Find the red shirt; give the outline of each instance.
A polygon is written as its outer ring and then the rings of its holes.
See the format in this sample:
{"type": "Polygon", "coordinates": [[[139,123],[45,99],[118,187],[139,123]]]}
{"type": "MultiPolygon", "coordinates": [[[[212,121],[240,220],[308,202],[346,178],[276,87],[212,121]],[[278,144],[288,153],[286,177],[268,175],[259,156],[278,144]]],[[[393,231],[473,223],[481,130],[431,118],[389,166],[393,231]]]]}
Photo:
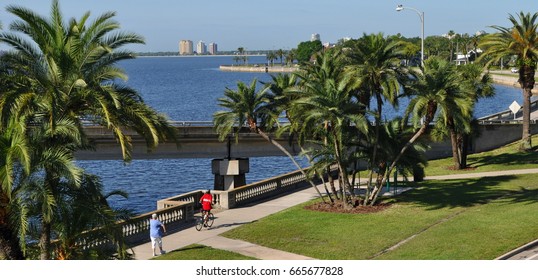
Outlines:
{"type": "Polygon", "coordinates": [[[206,211],[212,209],[212,195],[207,193],[201,197],[200,202],[202,205],[202,209],[206,211]]]}

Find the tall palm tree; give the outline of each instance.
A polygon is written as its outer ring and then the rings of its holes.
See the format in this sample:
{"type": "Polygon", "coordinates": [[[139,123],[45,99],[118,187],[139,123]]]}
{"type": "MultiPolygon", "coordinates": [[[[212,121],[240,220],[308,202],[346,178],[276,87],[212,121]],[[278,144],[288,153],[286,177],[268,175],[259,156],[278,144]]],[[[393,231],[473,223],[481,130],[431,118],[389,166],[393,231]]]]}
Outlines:
{"type": "Polygon", "coordinates": [[[135,58],[134,53],[121,48],[127,44],[134,43],[143,43],[143,38],[133,33],[116,32],[121,25],[112,19],[116,14],[111,12],[103,14],[90,24],[86,24],[91,14],[87,13],[78,20],[73,19],[65,23],[59,7],[58,0],[53,0],[50,19],[42,17],[23,7],[8,6],[6,10],[20,19],[10,24],[11,33],[0,33],[0,40],[13,48],[1,58],[10,65],[12,76],[24,77],[25,81],[17,83],[19,89],[1,97],[0,123],[5,124],[10,117],[18,117],[24,115],[46,115],[47,120],[54,127],[55,120],[72,116],[81,128],[82,117],[104,125],[114,132],[122,149],[124,159],[131,160],[130,138],[124,134],[125,128],[132,128],[144,137],[149,149],[155,148],[160,140],[173,137],[174,131],[165,118],[146,105],[136,91],[116,81],[128,78],[123,70],[116,65],[119,61],[135,58]]]}
{"type": "Polygon", "coordinates": [[[448,132],[451,141],[454,166],[455,169],[459,170],[467,167],[466,161],[469,138],[473,131],[473,114],[475,106],[479,99],[493,96],[495,92],[490,76],[486,73],[484,74],[483,67],[479,64],[467,64],[458,66],[455,70],[461,81],[460,85],[461,91],[468,98],[469,105],[471,109],[471,113],[466,116],[460,116],[460,118],[455,118],[450,114],[446,123],[449,127],[443,127],[441,122],[439,127],[431,134],[436,138],[444,138],[448,132]]]}
{"type": "MultiPolygon", "coordinates": [[[[376,125],[374,143],[379,139],[383,113],[383,106],[384,102],[388,102],[392,106],[398,106],[398,96],[403,83],[405,83],[413,73],[407,67],[402,65],[401,61],[405,56],[405,46],[403,42],[399,40],[391,40],[385,37],[381,32],[377,34],[365,34],[357,41],[355,45],[346,52],[351,66],[347,69],[356,76],[361,82],[360,89],[358,94],[360,102],[370,107],[372,99],[374,99],[376,106],[374,117],[376,125]]],[[[378,146],[374,144],[372,156],[370,163],[376,162],[377,152],[378,146]]],[[[367,191],[371,190],[371,184],[373,172],[370,168],[368,188],[367,191]]]]}
{"type": "MultiPolygon", "coordinates": [[[[265,130],[266,124],[275,124],[274,118],[278,118],[278,116],[273,115],[267,104],[269,100],[267,95],[270,86],[264,86],[261,90],[257,91],[256,87],[257,79],[254,79],[248,86],[241,81],[237,83],[237,91],[226,87],[224,97],[218,99],[220,106],[229,109],[226,111],[219,111],[214,114],[214,123],[216,130],[219,135],[219,140],[223,141],[230,133],[234,132],[236,142],[238,141],[239,131],[245,123],[251,131],[258,134],[276,147],[291,159],[294,164],[305,176],[307,175],[291,154],[279,143],[272,138],[265,130]]],[[[317,191],[321,198],[321,194],[313,182],[309,180],[311,184],[317,191]]],[[[269,125],[268,129],[273,129],[269,125]]]]}
{"type": "Polygon", "coordinates": [[[471,114],[471,108],[468,96],[462,92],[460,86],[461,80],[456,71],[454,65],[447,61],[436,57],[432,57],[425,61],[423,72],[414,83],[408,86],[411,91],[414,94],[407,108],[404,120],[405,125],[410,115],[414,126],[418,128],[414,134],[401,149],[399,154],[394,158],[388,170],[380,184],[376,186],[370,195],[369,202],[374,205],[381,188],[388,178],[398,163],[400,159],[405,153],[427,130],[430,124],[435,119],[435,126],[442,126],[448,127],[447,122],[452,118],[458,119],[458,123],[464,123],[465,118],[471,114]]]}
{"type": "Polygon", "coordinates": [[[0,96],[0,127],[5,127],[11,121],[24,121],[31,124],[33,136],[41,135],[42,137],[35,151],[36,167],[45,176],[35,193],[41,199],[42,213],[41,259],[50,259],[50,249],[51,227],[54,222],[55,195],[61,187],[61,182],[70,177],[77,186],[80,170],[72,167],[73,152],[78,149],[86,149],[90,147],[82,129],[82,119],[89,119],[112,130],[120,145],[124,160],[131,160],[131,138],[124,133],[125,129],[133,129],[146,140],[148,149],[154,149],[161,140],[174,139],[174,131],[165,118],[146,105],[136,91],[116,81],[128,78],[123,70],[116,65],[120,61],[133,58],[135,53],[121,49],[128,43],[143,43],[143,38],[132,33],[118,31],[120,25],[113,18],[116,13],[110,12],[97,17],[92,23],[87,24],[91,13],[87,13],[77,20],[73,18],[65,23],[57,0],[53,0],[50,18],[43,17],[26,8],[15,6],[8,6],[7,11],[19,18],[10,25],[11,32],[0,33],[0,41],[8,45],[13,49],[0,57],[1,62],[7,68],[6,72],[11,76],[13,89],[0,96]],[[68,126],[72,135],[67,138],[64,130],[68,126]]]}
{"type": "Polygon", "coordinates": [[[315,62],[303,65],[297,73],[301,81],[296,90],[301,96],[292,102],[291,110],[293,130],[301,134],[303,138],[316,140],[321,139],[321,144],[332,147],[334,161],[339,166],[340,178],[343,183],[344,195],[352,190],[349,181],[347,168],[350,163],[350,154],[353,150],[350,144],[355,138],[351,135],[367,134],[369,129],[366,117],[358,113],[364,110],[364,106],[353,95],[358,85],[357,81],[351,73],[344,71],[342,64],[342,54],[338,52],[326,52],[315,55],[315,62]],[[354,133],[349,133],[351,128],[354,133]]]}
{"type": "Polygon", "coordinates": [[[523,91],[523,124],[522,138],[520,146],[520,150],[527,151],[532,149],[530,122],[530,99],[535,82],[535,76],[538,59],[538,12],[533,14],[520,12],[516,17],[509,15],[509,20],[512,25],[511,27],[491,26],[499,32],[484,36],[480,44],[481,48],[486,49],[480,58],[488,60],[488,64],[495,61],[496,62],[507,56],[517,56],[516,63],[519,69],[519,77],[518,81],[523,91]]]}

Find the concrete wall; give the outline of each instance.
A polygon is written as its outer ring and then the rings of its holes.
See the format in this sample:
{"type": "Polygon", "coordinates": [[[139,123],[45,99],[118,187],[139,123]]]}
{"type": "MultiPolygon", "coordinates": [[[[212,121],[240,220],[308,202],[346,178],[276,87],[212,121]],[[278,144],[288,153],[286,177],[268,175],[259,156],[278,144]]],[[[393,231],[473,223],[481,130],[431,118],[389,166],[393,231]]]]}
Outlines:
{"type": "MultiPolygon", "coordinates": [[[[272,156],[285,156],[280,150],[255,133],[245,132],[240,134],[238,144],[234,139],[230,139],[230,143],[218,141],[217,134],[213,131],[213,127],[207,126],[203,127],[186,127],[178,128],[180,146],[173,143],[163,143],[153,151],[148,151],[143,140],[133,133],[133,158],[138,159],[163,158],[227,158],[229,154],[231,158],[242,158],[272,156]]],[[[472,152],[479,152],[493,149],[521,139],[522,124],[512,123],[497,123],[493,124],[480,125],[480,136],[473,141],[472,152]]],[[[121,159],[121,151],[115,139],[109,131],[96,127],[85,130],[90,138],[96,145],[96,151],[80,151],[75,154],[78,159],[96,160],[107,159],[121,159]]],[[[438,143],[430,142],[431,149],[427,154],[428,158],[438,158],[451,156],[451,147],[449,141],[438,143]]],[[[289,143],[286,137],[276,140],[291,153],[297,155],[301,149],[294,143],[289,143]]],[[[538,124],[531,124],[532,134],[538,134],[538,124]]]]}

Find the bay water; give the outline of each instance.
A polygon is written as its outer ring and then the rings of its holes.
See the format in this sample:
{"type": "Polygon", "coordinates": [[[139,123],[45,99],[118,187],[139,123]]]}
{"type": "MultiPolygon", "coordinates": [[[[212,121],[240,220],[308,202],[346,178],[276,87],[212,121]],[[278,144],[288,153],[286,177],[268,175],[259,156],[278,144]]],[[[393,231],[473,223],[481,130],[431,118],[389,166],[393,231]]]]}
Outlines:
{"type": "MultiPolygon", "coordinates": [[[[119,65],[127,72],[129,79],[126,83],[139,92],[146,103],[158,111],[166,115],[173,121],[211,121],[214,112],[222,110],[218,105],[217,99],[224,96],[225,88],[236,89],[239,81],[249,84],[255,79],[264,82],[272,81],[269,73],[228,72],[220,71],[218,66],[234,64],[233,56],[194,56],[192,57],[141,57],[123,62],[119,65]]],[[[129,194],[128,198],[112,197],[108,200],[112,206],[118,208],[128,208],[139,214],[155,210],[157,200],[200,189],[212,189],[214,176],[211,172],[211,159],[167,159],[139,160],[135,159],[127,164],[120,160],[78,160],[77,164],[101,178],[106,192],[114,190],[123,190],[129,194]]],[[[246,174],[247,184],[274,176],[296,170],[289,158],[283,157],[258,157],[250,158],[250,172],[246,174]]],[[[477,105],[475,115],[480,117],[506,110],[513,101],[523,104],[521,90],[506,86],[496,85],[496,97],[480,100],[477,105]]],[[[400,109],[396,111],[387,108],[384,117],[389,118],[402,113],[408,103],[404,99],[400,104],[400,109]]],[[[250,56],[248,63],[262,65],[266,63],[265,56],[250,56]]]]}

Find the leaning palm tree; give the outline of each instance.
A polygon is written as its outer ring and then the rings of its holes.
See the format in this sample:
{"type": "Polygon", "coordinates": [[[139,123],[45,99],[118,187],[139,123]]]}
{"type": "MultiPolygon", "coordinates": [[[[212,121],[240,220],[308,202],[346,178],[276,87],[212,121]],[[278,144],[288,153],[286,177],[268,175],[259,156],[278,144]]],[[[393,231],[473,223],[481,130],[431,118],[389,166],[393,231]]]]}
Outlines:
{"type": "Polygon", "coordinates": [[[391,162],[380,184],[375,187],[369,197],[368,202],[373,205],[376,201],[382,186],[387,180],[401,158],[428,129],[430,124],[435,119],[435,126],[441,125],[448,126],[447,123],[451,118],[457,119],[458,123],[464,123],[465,119],[471,114],[471,104],[467,95],[461,91],[460,78],[457,74],[454,65],[447,61],[436,57],[433,57],[425,61],[423,72],[418,78],[418,80],[408,86],[410,91],[413,92],[413,97],[408,105],[404,119],[404,124],[406,124],[410,116],[414,127],[418,128],[412,137],[403,146],[400,151],[391,162]]]}
{"type": "Polygon", "coordinates": [[[495,61],[498,61],[507,56],[517,56],[516,63],[519,69],[519,77],[518,81],[523,91],[523,125],[522,138],[520,146],[520,150],[525,151],[532,149],[530,122],[530,99],[535,82],[535,76],[538,59],[538,12],[533,14],[520,12],[517,18],[509,14],[509,19],[512,24],[512,27],[490,26],[500,32],[486,35],[482,40],[479,46],[485,50],[480,58],[488,61],[488,64],[495,61]]]}
{"type": "MultiPolygon", "coordinates": [[[[251,131],[258,134],[276,147],[291,159],[295,166],[308,178],[302,167],[297,163],[292,154],[265,131],[265,125],[274,123],[274,117],[278,118],[271,111],[267,105],[268,99],[267,94],[270,86],[265,86],[259,91],[256,90],[257,79],[255,79],[248,85],[240,81],[237,84],[237,90],[226,88],[224,93],[225,97],[218,99],[220,106],[229,109],[226,111],[219,111],[214,114],[214,123],[216,130],[219,135],[219,140],[223,141],[230,133],[234,133],[236,142],[238,141],[239,131],[245,123],[251,131]]],[[[310,184],[315,188],[321,198],[321,194],[313,182],[309,180],[310,184]]]]}

